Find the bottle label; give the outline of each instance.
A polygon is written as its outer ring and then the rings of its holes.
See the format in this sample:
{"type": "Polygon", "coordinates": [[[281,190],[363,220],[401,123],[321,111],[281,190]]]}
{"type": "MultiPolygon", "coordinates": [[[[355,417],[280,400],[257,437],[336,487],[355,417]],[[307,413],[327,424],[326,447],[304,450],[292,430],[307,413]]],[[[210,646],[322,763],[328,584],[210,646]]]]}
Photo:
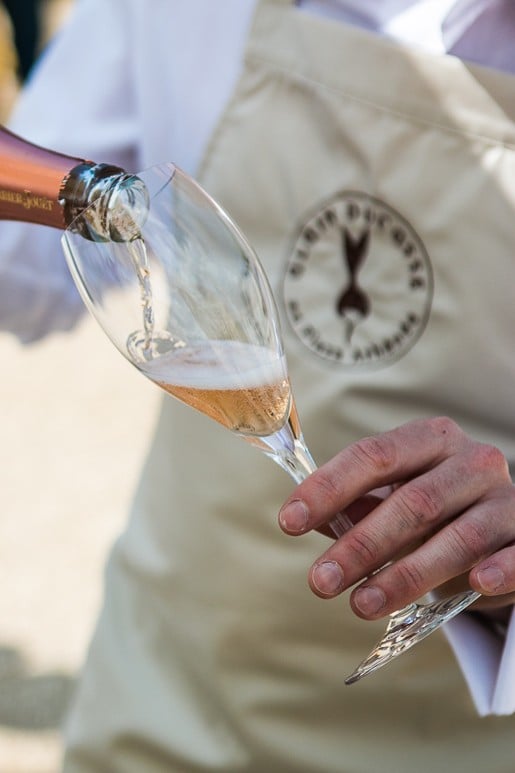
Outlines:
{"type": "Polygon", "coordinates": [[[54,203],[51,199],[43,196],[33,194],[27,190],[20,192],[0,189],[0,201],[20,206],[27,210],[35,209],[47,211],[51,211],[54,203]]]}

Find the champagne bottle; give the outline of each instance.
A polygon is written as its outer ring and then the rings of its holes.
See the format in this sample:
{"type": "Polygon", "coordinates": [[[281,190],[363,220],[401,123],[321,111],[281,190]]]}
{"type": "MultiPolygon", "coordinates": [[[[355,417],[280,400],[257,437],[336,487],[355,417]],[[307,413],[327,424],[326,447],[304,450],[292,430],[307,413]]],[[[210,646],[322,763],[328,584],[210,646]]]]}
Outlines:
{"type": "Polygon", "coordinates": [[[33,144],[0,126],[0,220],[14,220],[45,225],[63,229],[69,228],[92,240],[107,241],[131,241],[139,236],[139,230],[148,210],[148,193],[144,184],[137,176],[127,174],[122,168],[108,163],[97,163],[59,153],[33,144]]]}

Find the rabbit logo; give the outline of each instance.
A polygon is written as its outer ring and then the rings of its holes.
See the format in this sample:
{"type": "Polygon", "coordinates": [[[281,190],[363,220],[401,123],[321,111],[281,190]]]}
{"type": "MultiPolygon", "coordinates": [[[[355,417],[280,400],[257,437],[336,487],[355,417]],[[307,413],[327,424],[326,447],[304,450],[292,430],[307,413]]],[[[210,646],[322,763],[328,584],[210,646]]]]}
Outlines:
{"type": "Polygon", "coordinates": [[[295,334],[311,352],[324,360],[352,368],[369,368],[387,365],[405,355],[420,337],[428,320],[433,294],[433,279],[430,261],[422,241],[408,222],[389,205],[362,192],[343,191],[324,202],[305,217],[297,230],[289,251],[283,283],[283,298],[286,315],[295,334]]]}

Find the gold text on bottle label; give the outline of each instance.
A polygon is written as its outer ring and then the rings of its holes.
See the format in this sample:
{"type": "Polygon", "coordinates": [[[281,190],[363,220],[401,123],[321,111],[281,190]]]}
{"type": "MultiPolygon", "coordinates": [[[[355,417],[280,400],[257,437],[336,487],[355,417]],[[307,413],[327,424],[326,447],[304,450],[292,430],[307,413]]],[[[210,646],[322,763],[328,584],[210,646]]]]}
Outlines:
{"type": "Polygon", "coordinates": [[[53,203],[52,200],[46,197],[33,194],[29,191],[18,192],[0,189],[0,201],[4,201],[21,206],[26,209],[36,209],[48,211],[52,210],[53,203]]]}

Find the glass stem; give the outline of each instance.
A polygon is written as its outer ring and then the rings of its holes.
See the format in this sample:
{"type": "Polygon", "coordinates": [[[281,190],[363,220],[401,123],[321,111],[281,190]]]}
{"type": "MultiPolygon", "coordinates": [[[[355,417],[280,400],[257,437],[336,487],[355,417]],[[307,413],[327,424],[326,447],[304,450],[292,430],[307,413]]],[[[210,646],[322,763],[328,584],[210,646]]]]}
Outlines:
{"type": "Polygon", "coordinates": [[[284,453],[277,454],[274,459],[293,479],[297,483],[301,482],[318,468],[312,457],[301,434],[300,438],[294,438],[292,447],[283,448],[284,453]]]}
{"type": "MultiPolygon", "coordinates": [[[[248,436],[246,439],[259,448],[289,474],[298,485],[318,468],[313,459],[293,414],[286,424],[277,432],[270,436],[257,438],[248,436]]],[[[353,523],[344,512],[337,514],[328,524],[336,538],[340,537],[352,527],[353,523]]]]}

